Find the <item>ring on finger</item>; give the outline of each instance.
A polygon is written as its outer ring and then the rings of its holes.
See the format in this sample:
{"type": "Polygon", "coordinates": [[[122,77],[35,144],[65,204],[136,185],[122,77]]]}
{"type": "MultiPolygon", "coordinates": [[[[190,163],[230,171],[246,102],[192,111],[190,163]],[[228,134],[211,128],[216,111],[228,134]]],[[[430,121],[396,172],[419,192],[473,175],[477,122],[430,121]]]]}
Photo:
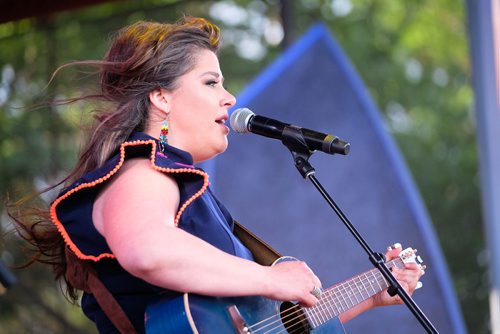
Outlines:
{"type": "Polygon", "coordinates": [[[309,292],[317,298],[319,298],[321,296],[322,292],[323,291],[321,287],[316,287],[316,286],[309,292]]]}

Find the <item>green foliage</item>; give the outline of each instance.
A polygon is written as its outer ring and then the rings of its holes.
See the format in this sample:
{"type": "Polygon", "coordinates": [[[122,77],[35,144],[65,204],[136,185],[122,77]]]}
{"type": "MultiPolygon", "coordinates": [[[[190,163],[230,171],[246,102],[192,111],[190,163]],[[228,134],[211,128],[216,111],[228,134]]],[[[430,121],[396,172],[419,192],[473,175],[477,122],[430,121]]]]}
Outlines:
{"type": "MultiPolygon", "coordinates": [[[[327,24],[353,63],[385,117],[389,129],[393,132],[414,176],[429,211],[449,265],[469,332],[488,333],[488,311],[484,256],[484,242],[479,197],[477,158],[473,116],[470,112],[473,96],[470,84],[470,67],[467,48],[464,3],[451,0],[427,0],[387,1],[365,0],[302,0],[285,2],[294,10],[289,18],[292,37],[299,37],[314,21],[321,20],[327,24]]],[[[140,19],[173,21],[183,14],[210,17],[221,26],[225,43],[220,55],[228,89],[236,93],[281,52],[279,0],[195,1],[142,0],[114,2],[73,12],[67,12],[45,19],[30,19],[0,24],[0,61],[2,73],[0,92],[0,197],[4,203],[7,191],[14,197],[41,189],[47,184],[52,184],[72,166],[80,143],[79,125],[88,121],[91,106],[51,107],[44,104],[38,108],[32,107],[54,96],[74,97],[85,91],[93,77],[64,70],[47,86],[52,72],[58,65],[75,59],[100,59],[106,49],[108,36],[119,28],[140,19]]],[[[67,307],[67,303],[55,289],[47,269],[36,267],[18,273],[21,284],[0,298],[0,332],[92,332],[92,327],[76,307],[67,307]]],[[[0,245],[1,259],[8,263],[22,263],[22,248],[12,235],[6,235],[0,245]]],[[[3,230],[7,229],[7,219],[2,217],[3,230]]]]}

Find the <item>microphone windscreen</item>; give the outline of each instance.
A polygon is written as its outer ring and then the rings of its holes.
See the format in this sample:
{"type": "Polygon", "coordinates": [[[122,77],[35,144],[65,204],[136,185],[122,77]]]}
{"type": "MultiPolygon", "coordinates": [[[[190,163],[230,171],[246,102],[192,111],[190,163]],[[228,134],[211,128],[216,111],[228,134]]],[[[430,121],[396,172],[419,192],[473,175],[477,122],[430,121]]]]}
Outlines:
{"type": "Polygon", "coordinates": [[[238,109],[234,111],[231,115],[230,120],[230,125],[233,131],[237,132],[238,133],[248,133],[249,131],[249,123],[251,118],[255,115],[250,109],[246,108],[238,108],[238,109]]]}

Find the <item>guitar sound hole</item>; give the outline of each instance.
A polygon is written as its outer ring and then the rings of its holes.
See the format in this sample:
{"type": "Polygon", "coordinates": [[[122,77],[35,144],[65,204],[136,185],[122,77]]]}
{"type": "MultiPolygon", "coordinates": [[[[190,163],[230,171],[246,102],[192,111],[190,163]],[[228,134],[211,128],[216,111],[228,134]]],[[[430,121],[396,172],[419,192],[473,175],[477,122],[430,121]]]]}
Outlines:
{"type": "Polygon", "coordinates": [[[309,334],[310,332],[310,328],[307,320],[304,314],[299,306],[290,302],[283,302],[280,307],[281,320],[288,333],[309,334]]]}

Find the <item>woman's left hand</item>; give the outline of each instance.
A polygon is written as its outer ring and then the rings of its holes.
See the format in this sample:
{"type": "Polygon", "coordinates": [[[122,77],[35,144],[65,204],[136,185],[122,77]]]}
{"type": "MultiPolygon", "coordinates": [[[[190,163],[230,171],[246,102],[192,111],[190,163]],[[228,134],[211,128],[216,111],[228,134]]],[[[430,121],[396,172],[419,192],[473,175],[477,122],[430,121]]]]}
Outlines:
{"type": "MultiPolygon", "coordinates": [[[[405,269],[401,269],[394,267],[392,270],[392,274],[398,281],[404,290],[411,296],[417,287],[420,278],[425,272],[425,266],[422,266],[416,263],[405,263],[405,269]]],[[[398,304],[403,304],[402,299],[398,295],[390,296],[386,289],[373,297],[373,302],[374,306],[378,306],[398,304]]],[[[396,244],[391,247],[385,255],[387,261],[397,258],[402,249],[401,244],[396,244]]]]}

